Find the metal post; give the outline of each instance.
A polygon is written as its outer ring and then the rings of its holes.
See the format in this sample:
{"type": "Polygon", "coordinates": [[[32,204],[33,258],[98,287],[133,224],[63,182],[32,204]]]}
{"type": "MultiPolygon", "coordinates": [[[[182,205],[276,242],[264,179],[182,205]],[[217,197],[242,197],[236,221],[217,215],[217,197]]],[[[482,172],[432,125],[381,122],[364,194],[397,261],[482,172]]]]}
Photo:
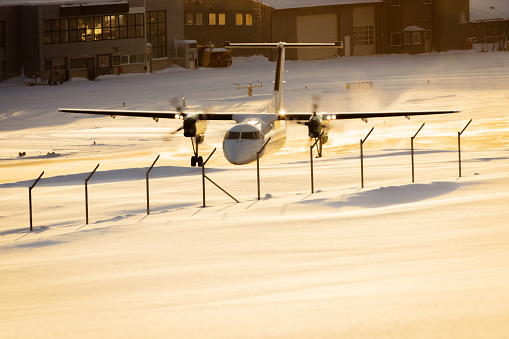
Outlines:
{"type": "Polygon", "coordinates": [[[99,164],[98,164],[88,177],[85,180],[85,195],[86,213],[86,224],[90,223],[89,222],[89,218],[88,201],[88,182],[99,166],[99,164]]]}
{"type": "Polygon", "coordinates": [[[202,179],[203,197],[203,207],[206,207],[206,203],[205,184],[205,166],[211,157],[215,152],[217,148],[214,148],[214,149],[205,161],[203,162],[202,167],[202,179]]]}
{"type": "Polygon", "coordinates": [[[424,127],[425,123],[424,122],[412,138],[411,136],[411,153],[412,171],[412,182],[413,184],[415,179],[414,170],[414,140],[423,127],[424,127]]]}
{"type": "Polygon", "coordinates": [[[365,138],[360,140],[360,149],[361,155],[360,153],[361,165],[361,187],[364,188],[364,177],[363,154],[363,145],[374,129],[374,127],[372,127],[372,128],[366,136],[365,138]]]}
{"type": "Polygon", "coordinates": [[[459,168],[459,177],[463,176],[462,175],[461,162],[461,136],[462,134],[470,124],[472,121],[472,119],[470,119],[470,120],[467,124],[460,133],[459,131],[458,134],[458,150],[459,168]]]}
{"type": "Polygon", "coordinates": [[[31,192],[32,190],[44,174],[44,171],[43,171],[33,184],[33,185],[29,187],[29,207],[30,225],[30,231],[34,230],[33,229],[33,225],[32,206],[32,196],[31,192]]]}
{"type": "MultiPolygon", "coordinates": [[[[311,178],[311,193],[314,194],[314,174],[313,155],[313,149],[321,139],[323,136],[324,132],[322,132],[318,138],[317,138],[312,146],[310,146],[310,162],[311,170],[310,168],[311,178]]],[[[319,153],[321,152],[318,149],[319,153]]]]}
{"type": "Polygon", "coordinates": [[[257,180],[258,196],[258,200],[262,199],[260,197],[260,176],[259,161],[260,155],[268,143],[271,139],[270,136],[261,148],[257,153],[257,180]]]}
{"type": "Polygon", "coordinates": [[[149,195],[149,174],[152,169],[157,161],[159,159],[160,155],[158,155],[152,165],[146,173],[146,187],[147,205],[147,215],[151,214],[150,213],[149,195]]]}

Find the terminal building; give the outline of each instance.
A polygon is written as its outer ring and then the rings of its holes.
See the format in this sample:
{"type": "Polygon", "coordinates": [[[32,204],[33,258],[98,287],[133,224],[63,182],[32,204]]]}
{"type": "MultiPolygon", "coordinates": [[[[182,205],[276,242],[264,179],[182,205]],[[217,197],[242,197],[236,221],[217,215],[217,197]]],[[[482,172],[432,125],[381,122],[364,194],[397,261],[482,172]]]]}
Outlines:
{"type": "Polygon", "coordinates": [[[16,4],[0,6],[0,80],[21,75],[29,77],[37,75],[44,79],[48,79],[52,71],[62,73],[65,79],[72,77],[84,77],[92,79],[100,75],[142,72],[166,68],[173,65],[172,51],[174,39],[182,39],[184,35],[183,0],[118,0],[108,1],[86,0],[82,2],[48,1],[41,0],[36,4],[20,5],[16,4]]]}

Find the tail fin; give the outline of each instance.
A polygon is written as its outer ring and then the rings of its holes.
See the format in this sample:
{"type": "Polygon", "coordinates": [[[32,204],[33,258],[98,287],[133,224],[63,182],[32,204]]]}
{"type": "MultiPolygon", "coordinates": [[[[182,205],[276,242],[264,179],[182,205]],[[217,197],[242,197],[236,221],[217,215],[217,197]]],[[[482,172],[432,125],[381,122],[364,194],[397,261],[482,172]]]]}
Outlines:
{"type": "Polygon", "coordinates": [[[276,60],[276,65],[273,97],[266,109],[266,113],[280,113],[283,109],[283,90],[284,78],[285,48],[343,48],[343,43],[340,41],[333,43],[288,43],[284,42],[274,43],[237,43],[223,42],[223,46],[235,48],[269,48],[274,49],[275,47],[277,51],[276,60]]]}

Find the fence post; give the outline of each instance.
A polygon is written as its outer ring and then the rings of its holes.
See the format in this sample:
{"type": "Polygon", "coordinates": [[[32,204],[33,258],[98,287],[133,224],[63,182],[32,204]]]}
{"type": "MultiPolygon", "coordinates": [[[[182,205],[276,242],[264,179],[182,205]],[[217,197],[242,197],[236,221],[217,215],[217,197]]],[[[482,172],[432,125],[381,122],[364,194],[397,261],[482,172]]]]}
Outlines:
{"type": "Polygon", "coordinates": [[[461,136],[462,134],[470,124],[472,121],[472,119],[470,119],[470,120],[467,124],[460,133],[459,131],[458,134],[458,150],[459,168],[459,177],[463,176],[462,175],[461,160],[461,136]]]}
{"type": "Polygon", "coordinates": [[[360,139],[360,150],[361,168],[361,187],[364,188],[364,177],[363,154],[363,145],[374,129],[374,127],[372,127],[372,128],[369,132],[364,139],[360,139]]]}
{"type": "Polygon", "coordinates": [[[99,166],[99,164],[97,164],[97,165],[93,171],[91,173],[85,180],[85,195],[86,213],[86,224],[90,223],[89,222],[89,218],[88,201],[88,182],[92,176],[96,171],[99,166]]]}
{"type": "Polygon", "coordinates": [[[149,193],[149,174],[152,169],[157,161],[159,159],[160,155],[158,155],[153,163],[149,169],[146,173],[146,187],[147,205],[147,215],[151,214],[150,213],[149,193]]]}
{"type": "Polygon", "coordinates": [[[33,229],[33,225],[32,208],[32,193],[31,195],[32,190],[44,174],[44,171],[43,171],[33,184],[33,185],[29,187],[29,207],[30,225],[30,231],[34,230],[33,229]]]}
{"type": "Polygon", "coordinates": [[[261,148],[257,153],[257,182],[258,196],[258,200],[260,200],[260,172],[259,163],[260,155],[265,148],[268,143],[271,139],[271,137],[270,136],[261,148]]]}
{"type": "Polygon", "coordinates": [[[205,175],[205,165],[209,160],[216,150],[216,147],[202,165],[202,175],[203,195],[203,207],[206,207],[205,202],[205,179],[207,179],[224,193],[238,203],[239,201],[227,192],[212,180],[205,175]]]}
{"type": "Polygon", "coordinates": [[[314,194],[314,183],[313,156],[313,149],[317,144],[319,140],[323,137],[324,132],[322,132],[318,138],[315,141],[311,147],[310,145],[310,163],[311,185],[311,193],[314,194]]]}
{"type": "Polygon", "coordinates": [[[423,127],[424,127],[425,123],[424,122],[418,130],[412,138],[411,136],[411,153],[412,171],[412,183],[414,183],[415,176],[414,175],[414,140],[419,132],[420,132],[423,127]]]}
{"type": "Polygon", "coordinates": [[[202,181],[203,199],[203,207],[206,207],[206,203],[205,184],[205,166],[206,164],[215,152],[217,148],[214,148],[214,149],[205,161],[203,162],[202,167],[202,181]]]}

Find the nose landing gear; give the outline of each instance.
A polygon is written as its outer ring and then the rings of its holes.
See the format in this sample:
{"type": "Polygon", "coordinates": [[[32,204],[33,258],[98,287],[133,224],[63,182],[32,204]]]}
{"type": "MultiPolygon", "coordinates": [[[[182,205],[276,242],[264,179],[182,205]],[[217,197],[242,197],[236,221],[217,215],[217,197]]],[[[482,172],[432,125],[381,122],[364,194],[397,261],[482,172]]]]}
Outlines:
{"type": "Polygon", "coordinates": [[[199,143],[203,142],[205,136],[201,135],[200,136],[192,137],[191,139],[193,148],[194,156],[191,157],[191,166],[193,167],[197,166],[201,167],[203,164],[203,157],[199,155],[198,151],[198,147],[199,143]]]}

